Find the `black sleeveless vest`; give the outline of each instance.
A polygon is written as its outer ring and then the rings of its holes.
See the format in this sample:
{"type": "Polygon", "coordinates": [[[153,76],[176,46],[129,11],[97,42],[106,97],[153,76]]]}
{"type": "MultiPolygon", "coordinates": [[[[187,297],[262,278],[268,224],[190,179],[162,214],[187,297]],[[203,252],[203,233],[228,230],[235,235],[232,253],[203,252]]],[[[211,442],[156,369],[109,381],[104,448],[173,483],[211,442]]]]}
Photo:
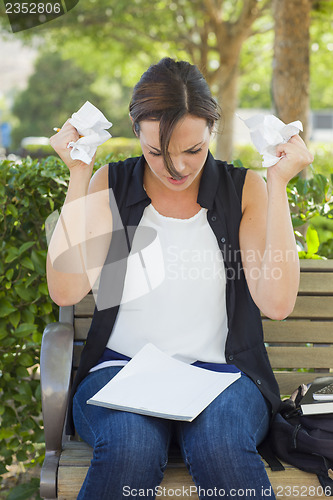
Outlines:
{"type": "MultiPolygon", "coordinates": [[[[215,160],[209,152],[202,174],[197,201],[199,205],[207,209],[207,219],[216,237],[223,257],[227,275],[226,295],[228,322],[228,333],[225,350],[226,362],[235,365],[252,379],[271,406],[272,415],[278,410],[280,403],[279,388],[272,371],[263,341],[263,333],[260,313],[249,292],[242,266],[239,244],[239,228],[242,215],[241,208],[242,191],[247,169],[237,168],[224,162],[215,160]]],[[[139,158],[129,158],[123,162],[109,163],[109,186],[112,190],[119,214],[112,212],[114,217],[112,240],[105,264],[118,263],[112,266],[105,265],[101,274],[100,289],[106,283],[124,283],[126,268],[126,260],[123,256],[128,256],[135,231],[142,217],[144,209],[151,202],[143,187],[143,177],[145,161],[143,156],[139,158]]],[[[74,433],[74,426],[72,416],[72,400],[78,386],[103,353],[114,325],[120,305],[103,308],[103,296],[97,303],[85,346],[82,353],[79,367],[73,383],[70,399],[66,431],[69,435],[74,433]]],[[[120,302],[123,289],[119,286],[118,297],[120,302]]]]}

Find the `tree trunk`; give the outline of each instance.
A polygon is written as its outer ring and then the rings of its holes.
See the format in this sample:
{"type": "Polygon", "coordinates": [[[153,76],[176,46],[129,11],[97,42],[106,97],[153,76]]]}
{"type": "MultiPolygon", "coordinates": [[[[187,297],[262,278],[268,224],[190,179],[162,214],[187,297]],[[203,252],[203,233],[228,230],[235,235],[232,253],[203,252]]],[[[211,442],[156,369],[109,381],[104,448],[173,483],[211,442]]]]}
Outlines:
{"type": "Polygon", "coordinates": [[[233,144],[234,117],[237,106],[238,94],[237,90],[238,74],[238,56],[237,59],[233,64],[225,64],[221,66],[220,78],[217,82],[217,99],[222,111],[220,123],[218,125],[216,139],[216,148],[215,155],[216,159],[222,160],[230,162],[232,158],[233,144]]]}
{"type": "Polygon", "coordinates": [[[275,21],[275,34],[273,68],[272,92],[275,111],[280,119],[286,123],[296,120],[302,120],[304,130],[302,136],[306,142],[309,137],[309,88],[310,72],[309,67],[310,15],[312,0],[273,0],[273,13],[275,21]]]}
{"type": "Polygon", "coordinates": [[[207,76],[210,86],[214,83],[217,89],[217,98],[222,110],[222,117],[217,136],[216,158],[223,160],[230,161],[231,159],[233,144],[233,126],[234,116],[237,105],[237,84],[238,78],[239,58],[243,42],[252,34],[252,26],[256,19],[262,15],[264,9],[268,4],[267,0],[261,2],[258,0],[242,0],[240,11],[238,2],[231,2],[229,7],[234,4],[234,11],[230,14],[230,18],[227,22],[222,15],[225,7],[224,0],[203,0],[208,21],[207,28],[213,31],[216,38],[216,44],[214,48],[219,55],[219,68],[210,72],[207,76]]]}

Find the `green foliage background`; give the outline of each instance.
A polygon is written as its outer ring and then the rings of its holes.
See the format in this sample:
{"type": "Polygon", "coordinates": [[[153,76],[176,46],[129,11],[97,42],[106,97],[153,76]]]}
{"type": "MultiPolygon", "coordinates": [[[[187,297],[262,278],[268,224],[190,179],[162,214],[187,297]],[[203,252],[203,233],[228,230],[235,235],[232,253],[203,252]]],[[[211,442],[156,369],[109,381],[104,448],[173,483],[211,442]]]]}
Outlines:
{"type": "MultiPolygon", "coordinates": [[[[1,228],[0,259],[0,349],[0,474],[6,473],[6,467],[15,460],[30,465],[41,463],[43,456],[43,425],[42,420],[39,375],[39,361],[42,333],[46,325],[57,320],[58,310],[49,297],[45,272],[46,253],[45,220],[55,210],[60,210],[64,200],[68,178],[68,170],[58,158],[50,157],[40,160],[27,157],[20,164],[7,160],[0,162],[0,224],[1,228]]],[[[287,188],[294,226],[297,231],[302,224],[320,217],[331,223],[333,218],[333,202],[332,195],[333,175],[328,176],[313,171],[309,179],[293,179],[287,188]]],[[[308,258],[333,257],[333,246],[332,231],[324,245],[319,240],[317,231],[312,224],[305,236],[299,236],[300,245],[305,246],[301,257],[308,258]]],[[[250,166],[255,162],[252,151],[239,152],[245,165],[250,166]]],[[[121,158],[109,156],[98,159],[96,168],[103,164],[121,158]]],[[[323,164],[329,164],[331,153],[321,159],[323,164]]],[[[137,144],[129,143],[135,149],[137,144]]]]}
{"type": "Polygon", "coordinates": [[[20,119],[13,131],[12,137],[14,144],[14,149],[19,146],[22,138],[32,136],[50,136],[55,134],[50,126],[61,127],[74,110],[79,109],[86,100],[90,100],[98,107],[104,107],[104,100],[90,88],[94,80],[94,75],[86,72],[75,64],[73,60],[64,60],[57,52],[48,52],[41,55],[36,64],[34,74],[30,77],[27,88],[17,95],[13,109],[14,115],[20,119]]]}
{"type": "Polygon", "coordinates": [[[36,462],[40,461],[42,451],[34,443],[43,443],[39,379],[38,375],[40,347],[43,329],[47,323],[55,321],[58,309],[50,301],[45,276],[46,242],[44,235],[44,221],[56,206],[60,206],[64,199],[66,171],[59,160],[53,158],[41,162],[27,158],[20,165],[6,160],[0,164],[0,219],[1,229],[0,258],[0,339],[1,345],[0,368],[0,454],[3,458],[0,463],[0,473],[6,472],[6,465],[11,465],[14,455],[16,460],[24,462],[28,459],[36,462]]]}
{"type": "MultiPolygon", "coordinates": [[[[58,158],[50,157],[41,160],[28,158],[22,158],[22,163],[6,160],[0,161],[0,341],[0,476],[7,472],[7,467],[16,461],[32,466],[42,462],[44,451],[44,437],[41,410],[41,400],[39,374],[40,348],[43,330],[47,324],[58,320],[58,308],[49,297],[45,274],[47,246],[45,232],[45,220],[55,210],[60,209],[64,201],[67,183],[69,176],[67,167],[58,158]]],[[[96,168],[110,159],[104,159],[96,163],[96,168]]]]}

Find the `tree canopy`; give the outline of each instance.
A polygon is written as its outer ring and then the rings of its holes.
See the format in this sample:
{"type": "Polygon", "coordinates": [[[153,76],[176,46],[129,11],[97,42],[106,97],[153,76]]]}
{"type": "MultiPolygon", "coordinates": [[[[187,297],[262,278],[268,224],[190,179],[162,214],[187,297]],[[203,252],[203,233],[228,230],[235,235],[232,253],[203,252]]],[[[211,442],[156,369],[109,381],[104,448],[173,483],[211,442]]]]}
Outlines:
{"type": "Polygon", "coordinates": [[[86,72],[69,60],[65,61],[56,53],[46,53],[41,56],[36,65],[34,74],[30,77],[27,88],[17,96],[14,106],[13,111],[19,119],[19,125],[13,129],[13,140],[15,145],[19,146],[21,139],[28,136],[49,136],[54,133],[51,126],[62,126],[69,116],[87,100],[93,100],[97,106],[102,104],[102,98],[90,89],[94,80],[93,75],[86,72]]]}
{"type": "MultiPolygon", "coordinates": [[[[236,106],[272,108],[271,92],[274,22],[269,0],[158,0],[152,5],[150,0],[123,0],[110,4],[109,0],[80,0],[77,6],[65,15],[47,24],[22,33],[24,37],[34,34],[42,38],[45,46],[52,52],[58,52],[63,58],[71,60],[85,72],[81,81],[82,93],[84,85],[105,101],[110,118],[120,129],[113,128],[114,135],[128,135],[127,106],[131,88],[145,69],[165,55],[194,62],[204,73],[223,109],[226,123],[231,120],[236,106]]],[[[311,60],[311,73],[310,96],[312,109],[333,108],[333,98],[331,90],[331,79],[328,69],[331,63],[333,48],[332,14],[333,10],[333,0],[313,1],[310,48],[311,60]]],[[[49,69],[38,70],[39,78],[47,80],[49,69]]],[[[45,107],[49,112],[54,102],[47,97],[45,107]]],[[[226,144],[231,142],[225,126],[223,132],[226,144]]],[[[63,73],[61,79],[67,88],[73,85],[64,82],[67,74],[63,73]]],[[[72,102],[70,113],[78,107],[72,102]]],[[[45,84],[44,93],[49,87],[45,84]]]]}

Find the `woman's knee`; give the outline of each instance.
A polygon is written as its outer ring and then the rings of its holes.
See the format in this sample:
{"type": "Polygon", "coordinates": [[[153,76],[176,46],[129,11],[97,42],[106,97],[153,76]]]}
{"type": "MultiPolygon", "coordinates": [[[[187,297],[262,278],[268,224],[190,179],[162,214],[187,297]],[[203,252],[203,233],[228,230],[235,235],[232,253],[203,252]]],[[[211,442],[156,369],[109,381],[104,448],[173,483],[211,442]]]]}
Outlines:
{"type": "Polygon", "coordinates": [[[187,440],[184,441],[184,449],[187,456],[187,461],[197,461],[201,462],[203,461],[210,462],[212,467],[215,464],[220,467],[225,461],[230,465],[230,461],[234,460],[239,463],[243,456],[249,454],[256,454],[256,446],[253,437],[246,432],[240,432],[236,433],[226,432],[222,431],[218,434],[207,434],[203,433],[195,439],[187,440]]]}
{"type": "Polygon", "coordinates": [[[135,469],[136,471],[158,469],[164,470],[167,464],[168,448],[166,444],[158,443],[153,440],[142,440],[139,435],[130,434],[126,437],[117,436],[115,437],[100,437],[96,439],[94,449],[94,460],[98,462],[104,462],[110,467],[114,467],[126,470],[135,469]]]}

